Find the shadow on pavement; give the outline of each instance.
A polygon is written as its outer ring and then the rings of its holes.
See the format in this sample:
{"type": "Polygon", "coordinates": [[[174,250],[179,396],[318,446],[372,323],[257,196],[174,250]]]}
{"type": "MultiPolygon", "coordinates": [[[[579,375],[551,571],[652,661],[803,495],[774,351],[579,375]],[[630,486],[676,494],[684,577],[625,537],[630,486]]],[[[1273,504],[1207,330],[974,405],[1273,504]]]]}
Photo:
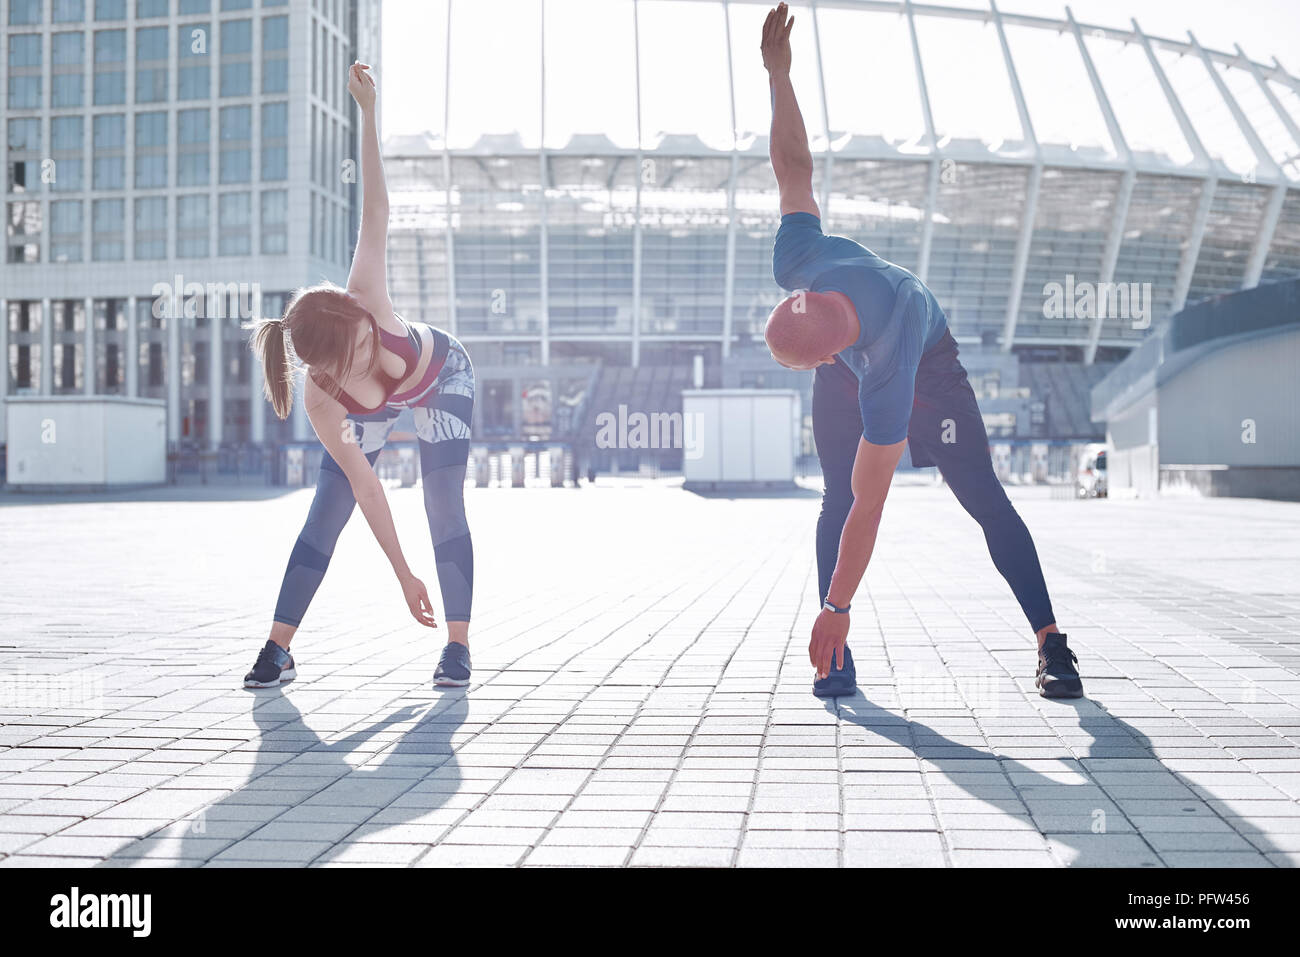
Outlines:
{"type": "MultiPolygon", "coordinates": [[[[441,831],[426,819],[457,790],[461,778],[451,741],[469,713],[465,688],[442,695],[427,691],[430,699],[402,707],[334,741],[326,741],[306,723],[292,699],[292,692],[249,692],[255,698],[251,713],[260,732],[253,765],[228,765],[231,776],[247,775],[247,781],[219,800],[119,850],[98,865],[102,867],[159,866],[198,866],[217,858],[235,843],[250,838],[266,846],[244,848],[229,861],[239,867],[260,862],[294,867],[327,860],[350,845],[342,842],[364,826],[367,834],[406,824],[430,823],[429,832],[441,831]],[[401,735],[389,744],[373,738],[391,730],[401,735]],[[279,808],[268,817],[267,808],[279,808]]],[[[145,793],[166,794],[173,789],[158,788],[145,793]]],[[[405,838],[401,843],[422,843],[405,838]]]]}
{"type": "Polygon", "coordinates": [[[182,484],[120,490],[35,492],[27,491],[7,491],[0,487],[0,508],[10,506],[128,503],[262,501],[278,498],[300,491],[304,487],[277,486],[257,484],[242,485],[234,484],[182,484]]]}
{"type": "MultiPolygon", "coordinates": [[[[1079,714],[1079,728],[1093,739],[1089,746],[1072,745],[1073,759],[1043,758],[1039,761],[1072,761],[1088,778],[1087,783],[1064,783],[1017,760],[951,740],[924,723],[872,704],[860,690],[852,697],[825,702],[826,709],[853,724],[913,751],[917,757],[933,765],[960,789],[1006,816],[1030,814],[1033,828],[1057,845],[1057,856],[1065,858],[1071,867],[1160,867],[1164,862],[1157,851],[1095,777],[1093,763],[1104,758],[1155,761],[1159,773],[1172,774],[1175,786],[1151,784],[1152,795],[1138,799],[1169,802],[1136,817],[1183,817],[1204,822],[1204,830],[1196,826],[1160,829],[1163,834],[1218,832],[1226,823],[1206,805],[1215,800],[1213,793],[1167,768],[1155,754],[1149,738],[1090,699],[1052,701],[1052,707],[1073,708],[1079,714]],[[1013,783],[1016,797],[1007,797],[1007,782],[1013,783]]],[[[1222,830],[1230,850],[1268,854],[1278,851],[1263,833],[1238,816],[1230,826],[1255,847],[1250,849],[1231,839],[1232,830],[1222,830]]],[[[939,825],[946,831],[961,830],[940,820],[939,825]]],[[[1259,856],[1260,866],[1271,866],[1269,858],[1259,856]]],[[[1214,852],[1189,850],[1193,854],[1203,855],[1214,852]]]]}
{"type": "Polygon", "coordinates": [[[822,498],[822,491],[796,485],[782,488],[763,488],[723,487],[717,489],[683,486],[683,491],[705,499],[736,500],[741,499],[781,499],[822,498]]]}

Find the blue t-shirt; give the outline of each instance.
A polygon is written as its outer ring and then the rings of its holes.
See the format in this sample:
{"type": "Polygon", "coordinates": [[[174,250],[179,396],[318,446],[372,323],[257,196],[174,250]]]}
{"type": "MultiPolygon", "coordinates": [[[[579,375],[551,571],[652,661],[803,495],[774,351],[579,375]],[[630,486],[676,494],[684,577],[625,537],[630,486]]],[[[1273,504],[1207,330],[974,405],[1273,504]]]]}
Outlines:
{"type": "Polygon", "coordinates": [[[947,319],[931,291],[911,272],[880,257],[851,239],[823,234],[820,219],[811,213],[799,212],[783,215],[774,245],[773,270],[775,280],[783,289],[843,293],[854,304],[862,331],[856,343],[837,355],[858,377],[860,403],[866,441],[882,446],[906,439],[913,401],[916,373],[922,354],[939,342],[947,328],[947,319]]]}

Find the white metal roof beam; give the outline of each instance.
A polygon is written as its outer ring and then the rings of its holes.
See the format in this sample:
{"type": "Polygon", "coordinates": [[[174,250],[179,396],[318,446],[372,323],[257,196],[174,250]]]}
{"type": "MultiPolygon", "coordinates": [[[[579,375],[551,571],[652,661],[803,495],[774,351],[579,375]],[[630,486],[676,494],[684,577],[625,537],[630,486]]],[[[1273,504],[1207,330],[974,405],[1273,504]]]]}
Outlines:
{"type": "MultiPolygon", "coordinates": [[[[1116,150],[1128,167],[1121,181],[1103,254],[1099,282],[1112,283],[1122,243],[1127,216],[1136,179],[1136,168],[1133,156],[1119,124],[1072,11],[1066,7],[1067,22],[1073,34],[1083,63],[1116,150]]],[[[1104,324],[1104,314],[1098,309],[1092,320],[1084,355],[1085,364],[1092,365],[1095,361],[1104,324]]]]}
{"type": "Polygon", "coordinates": [[[1199,202],[1193,221],[1191,234],[1181,256],[1176,276],[1172,308],[1175,313],[1184,307],[1203,240],[1217,186],[1218,164],[1211,159],[1169,81],[1155,54],[1150,41],[1142,32],[1135,18],[1131,20],[1135,35],[1142,46],[1158,82],[1193,153],[1206,170],[1199,202]]]}
{"type": "Polygon", "coordinates": [[[633,367],[638,366],[640,354],[643,271],[643,235],[641,202],[644,167],[642,116],[641,71],[639,33],[639,0],[633,0],[634,57],[636,123],[636,167],[634,171],[635,193],[635,215],[633,227],[633,278],[631,313],[631,359],[633,367]]]}
{"type": "Polygon", "coordinates": [[[1282,65],[1275,55],[1272,58],[1273,79],[1291,86],[1293,90],[1300,92],[1300,80],[1290,74],[1282,65]]]}
{"type": "Polygon", "coordinates": [[[1210,157],[1159,62],[1149,39],[1141,30],[1136,19],[1131,19],[1133,30],[1147,57],[1150,65],[1184,136],[1196,157],[1212,174],[1216,172],[1215,164],[1210,157]]]}
{"type": "Polygon", "coordinates": [[[1042,152],[1036,137],[1006,37],[1001,16],[994,0],[989,0],[994,23],[1025,138],[1032,146],[1035,159],[1031,170],[1023,217],[1015,253],[1002,339],[1002,351],[1009,352],[1013,345],[1022,297],[1028,258],[1032,243],[1038,196],[1041,186],[1043,170],[1042,152]]]}
{"type": "Polygon", "coordinates": [[[739,163],[737,151],[739,143],[732,41],[731,37],[729,0],[723,0],[722,8],[726,46],[731,129],[733,140],[728,185],[728,218],[724,270],[723,335],[721,355],[724,360],[730,356],[733,334],[734,290],[735,281],[737,221],[736,198],[739,163]]]}
{"type": "Polygon", "coordinates": [[[538,151],[539,173],[539,315],[541,335],[541,351],[540,360],[543,365],[550,363],[549,267],[549,225],[547,192],[549,184],[548,168],[545,145],[545,0],[538,0],[540,57],[538,91],[539,123],[539,146],[538,151]]]}
{"type": "MultiPolygon", "coordinates": [[[[1282,171],[1270,154],[1210,59],[1196,40],[1194,35],[1189,29],[1188,36],[1194,50],[1203,64],[1243,135],[1256,155],[1257,167],[1265,171],[1267,179],[1275,181],[1282,179],[1282,171]]],[[[1261,178],[1256,174],[1255,181],[1261,178]]]]}
{"type": "Polygon", "coordinates": [[[1217,177],[1209,176],[1203,180],[1201,194],[1191,227],[1191,234],[1183,251],[1176,274],[1172,305],[1172,310],[1175,314],[1184,307],[1204,235],[1217,185],[1217,177]]]}
{"type": "Polygon", "coordinates": [[[1075,21],[1071,9],[1066,7],[1067,22],[1073,34],[1084,66],[1114,145],[1120,157],[1132,167],[1133,162],[1132,154],[1097,71],[1093,60],[1085,44],[1079,24],[1075,21]]]}
{"type": "Polygon", "coordinates": [[[941,163],[928,91],[911,4],[905,0],[903,7],[907,22],[925,128],[926,144],[931,154],[918,260],[917,276],[924,283],[927,279],[933,241],[934,221],[937,209],[937,197],[941,163]]]}
{"type": "Polygon", "coordinates": [[[1036,156],[1040,152],[1038,143],[1024,96],[1005,33],[1002,16],[994,0],[989,0],[993,21],[1003,56],[1025,140],[1033,146],[1036,156]]]}
{"type": "MultiPolygon", "coordinates": [[[[446,47],[444,52],[445,76],[443,142],[442,161],[445,185],[445,232],[447,247],[447,265],[448,286],[447,290],[448,328],[453,335],[458,334],[454,229],[452,210],[452,172],[449,142],[449,124],[451,93],[451,36],[453,0],[447,0],[446,47]]],[[[418,269],[424,269],[422,261],[418,269]]]]}
{"type": "MultiPolygon", "coordinates": [[[[1127,215],[1136,179],[1136,171],[1131,168],[1124,173],[1121,181],[1103,254],[1099,279],[1100,284],[1112,283],[1123,238],[1127,215]]],[[[1085,348],[1084,361],[1087,366],[1093,364],[1099,345],[1105,318],[1104,312],[1098,305],[1092,318],[1088,340],[1085,348]]]]}
{"type": "Polygon", "coordinates": [[[1236,49],[1249,70],[1296,145],[1300,147],[1300,127],[1293,116],[1287,111],[1270,86],[1259,67],[1244,54],[1241,47],[1237,44],[1236,49]]]}
{"type": "Polygon", "coordinates": [[[1020,231],[1014,255],[1013,269],[1008,296],[1008,303],[1002,338],[1002,351],[1009,352],[1012,348],[1026,273],[1029,250],[1031,245],[1037,204],[1042,181],[1043,167],[1041,163],[1036,163],[1031,167],[1020,231]]]}
{"type": "Polygon", "coordinates": [[[1241,288],[1246,289],[1258,285],[1286,195],[1286,179],[1280,167],[1274,160],[1210,59],[1189,29],[1188,37],[1210,75],[1242,133],[1257,156],[1258,165],[1275,184],[1264,212],[1257,235],[1244,271],[1241,288]]]}
{"type": "Polygon", "coordinates": [[[927,189],[923,212],[922,228],[916,275],[924,283],[927,279],[933,239],[933,225],[937,202],[937,194],[940,175],[940,159],[932,158],[928,164],[927,189]]]}
{"type": "Polygon", "coordinates": [[[830,146],[830,135],[829,110],[827,101],[825,76],[815,0],[809,0],[821,100],[821,112],[824,130],[827,140],[827,147],[823,162],[823,172],[819,206],[823,227],[830,221],[830,201],[834,159],[830,146]]]}
{"type": "MultiPolygon", "coordinates": [[[[907,0],[816,0],[821,7],[851,10],[890,13],[906,12],[909,6],[917,13],[928,16],[984,22],[988,19],[988,12],[977,7],[954,7],[924,3],[911,3],[907,0]]],[[[1006,12],[1001,15],[1005,23],[1060,33],[1065,23],[1059,19],[1015,12],[1006,12]]],[[[1083,23],[1080,27],[1089,34],[1100,34],[1109,39],[1124,43],[1134,42],[1136,38],[1133,32],[1116,27],[1083,23]]],[[[1186,41],[1151,35],[1148,40],[1161,48],[1182,54],[1192,52],[1191,46],[1186,41]]],[[[1300,92],[1300,78],[1291,75],[1274,57],[1269,70],[1275,79],[1288,85],[1300,92]]],[[[1206,52],[1213,60],[1231,65],[1237,55],[1233,53],[1207,48],[1206,52]]],[[[770,6],[772,0],[732,0],[736,2],[770,6]]],[[[716,2],[716,0],[699,0],[699,2],[716,2]]]]}
{"type": "Polygon", "coordinates": [[[1273,187],[1269,200],[1264,212],[1257,237],[1246,265],[1241,288],[1251,288],[1259,284],[1266,259],[1280,216],[1287,192],[1286,183],[1279,183],[1273,187]]]}

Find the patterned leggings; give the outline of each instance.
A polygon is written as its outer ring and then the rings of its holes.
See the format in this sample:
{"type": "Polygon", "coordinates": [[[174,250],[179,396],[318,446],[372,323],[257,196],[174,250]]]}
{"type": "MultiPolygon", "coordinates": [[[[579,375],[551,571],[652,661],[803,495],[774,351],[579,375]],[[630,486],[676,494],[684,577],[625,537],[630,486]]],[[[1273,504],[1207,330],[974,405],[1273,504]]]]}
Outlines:
{"type": "MultiPolygon", "coordinates": [[[[470,621],[473,580],[473,548],[465,513],[463,492],[466,476],[474,396],[474,372],[467,352],[456,339],[449,337],[450,346],[445,363],[427,392],[405,404],[412,408],[419,445],[423,492],[446,621],[470,621]]],[[[315,494],[304,526],[291,553],[274,614],[274,621],[298,627],[324,576],[338,537],[356,505],[350,484],[337,464],[327,452],[322,461],[315,494]]],[[[373,467],[404,406],[389,405],[371,414],[349,414],[358,443],[373,467]]]]}

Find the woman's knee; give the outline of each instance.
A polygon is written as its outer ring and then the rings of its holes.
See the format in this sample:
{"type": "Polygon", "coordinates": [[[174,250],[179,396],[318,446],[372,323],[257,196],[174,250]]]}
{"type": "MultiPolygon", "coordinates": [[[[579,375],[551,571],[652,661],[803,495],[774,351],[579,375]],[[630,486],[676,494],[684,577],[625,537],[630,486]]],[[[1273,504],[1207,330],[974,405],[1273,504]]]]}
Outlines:
{"type": "Polygon", "coordinates": [[[462,474],[461,482],[432,480],[427,475],[424,480],[424,493],[426,512],[432,538],[435,544],[461,537],[469,532],[464,503],[462,474]]]}

